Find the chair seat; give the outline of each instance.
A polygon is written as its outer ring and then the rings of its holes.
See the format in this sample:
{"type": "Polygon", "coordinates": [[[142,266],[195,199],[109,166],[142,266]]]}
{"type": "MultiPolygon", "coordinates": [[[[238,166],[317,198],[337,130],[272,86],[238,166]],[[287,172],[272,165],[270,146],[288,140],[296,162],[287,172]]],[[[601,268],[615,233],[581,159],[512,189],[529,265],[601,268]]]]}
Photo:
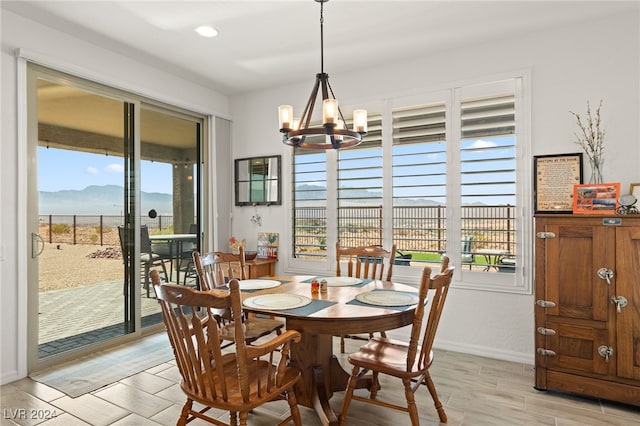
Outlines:
{"type": "Polygon", "coordinates": [[[145,263],[162,259],[161,256],[158,255],[154,253],[151,254],[147,253],[142,253],[140,256],[140,258],[141,262],[145,262],[145,263]]]}
{"type": "MultiPolygon", "coordinates": [[[[424,369],[417,365],[418,357],[409,370],[407,367],[407,363],[409,347],[408,343],[387,338],[381,337],[374,337],[366,344],[361,347],[358,352],[349,355],[348,359],[350,363],[366,369],[373,370],[398,377],[415,377],[421,375],[424,369]]],[[[433,359],[433,352],[430,352],[428,362],[426,366],[429,367],[433,359]]]]}
{"type": "MultiPolygon", "coordinates": [[[[281,321],[276,319],[247,317],[243,323],[243,328],[245,332],[245,342],[250,343],[262,337],[269,335],[275,331],[279,331],[283,329],[285,324],[281,321]]],[[[228,323],[221,327],[220,335],[222,339],[230,341],[235,341],[235,325],[232,323],[228,323]]]]}
{"type": "MultiPolygon", "coordinates": [[[[236,357],[235,352],[224,356],[224,375],[222,379],[217,375],[211,375],[214,382],[217,398],[208,397],[204,400],[201,393],[196,389],[192,389],[182,381],[180,386],[185,394],[197,402],[228,411],[245,411],[253,409],[263,404],[265,400],[277,399],[278,395],[282,394],[300,378],[300,373],[298,369],[291,367],[286,368],[279,377],[281,381],[279,386],[273,384],[273,380],[269,378],[276,367],[263,360],[255,362],[248,360],[250,368],[248,368],[249,402],[246,402],[239,390],[240,386],[238,379],[236,357]],[[224,385],[226,389],[226,398],[223,389],[224,385]]],[[[208,376],[202,373],[202,389],[210,389],[211,387],[208,376]]]]}

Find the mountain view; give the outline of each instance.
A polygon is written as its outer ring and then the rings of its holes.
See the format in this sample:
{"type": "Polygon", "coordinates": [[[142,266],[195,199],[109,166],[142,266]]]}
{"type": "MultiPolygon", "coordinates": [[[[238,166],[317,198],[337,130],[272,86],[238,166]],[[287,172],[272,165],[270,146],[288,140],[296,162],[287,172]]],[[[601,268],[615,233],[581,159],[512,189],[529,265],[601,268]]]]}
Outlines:
{"type": "MultiPolygon", "coordinates": [[[[39,196],[39,215],[121,215],[123,211],[124,190],[123,186],[111,185],[98,186],[94,185],[80,190],[64,190],[52,192],[40,191],[39,196]]],[[[172,195],[164,193],[153,193],[141,192],[141,212],[146,212],[151,209],[155,209],[159,215],[172,215],[172,195]]]]}
{"type": "MultiPolygon", "coordinates": [[[[123,210],[124,187],[116,185],[92,185],[80,190],[40,191],[39,196],[39,215],[121,215],[123,210]]],[[[145,213],[151,209],[155,209],[159,215],[172,215],[173,210],[172,201],[172,194],[152,192],[141,192],[141,212],[145,213]]],[[[297,201],[299,206],[323,206],[326,202],[326,190],[320,189],[306,185],[300,185],[298,194],[301,198],[297,201]]],[[[372,191],[353,189],[344,194],[348,198],[365,200],[370,199],[381,198],[381,193],[372,191]]],[[[414,205],[427,206],[440,204],[432,200],[417,198],[415,199],[400,199],[397,204],[409,206],[414,205]]],[[[347,204],[360,205],[363,204],[352,201],[347,204]]]]}

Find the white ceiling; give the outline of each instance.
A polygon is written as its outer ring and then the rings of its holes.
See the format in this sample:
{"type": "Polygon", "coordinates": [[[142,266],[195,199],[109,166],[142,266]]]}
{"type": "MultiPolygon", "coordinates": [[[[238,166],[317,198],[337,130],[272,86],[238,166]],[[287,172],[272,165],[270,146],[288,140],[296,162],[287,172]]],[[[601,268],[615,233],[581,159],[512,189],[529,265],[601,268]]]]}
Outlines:
{"type": "MultiPolygon", "coordinates": [[[[116,0],[94,1],[2,1],[2,8],[9,10],[112,50],[138,59],[229,95],[246,91],[285,84],[292,81],[311,81],[320,69],[320,4],[313,0],[247,1],[124,1],[116,0]],[[218,37],[208,39],[195,34],[194,27],[205,24],[213,25],[220,33],[218,37]]],[[[332,0],[325,4],[324,43],[325,72],[331,75],[443,50],[506,38],[634,9],[636,1],[482,1],[332,0]]]]}

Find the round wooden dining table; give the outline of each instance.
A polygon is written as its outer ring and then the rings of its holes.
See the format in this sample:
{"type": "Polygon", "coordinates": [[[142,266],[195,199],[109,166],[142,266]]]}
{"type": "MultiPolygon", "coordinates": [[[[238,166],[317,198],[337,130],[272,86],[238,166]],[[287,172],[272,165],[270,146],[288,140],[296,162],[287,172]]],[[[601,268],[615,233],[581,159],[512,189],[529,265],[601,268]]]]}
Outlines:
{"type": "MultiPolygon", "coordinates": [[[[338,425],[338,415],[332,410],[329,401],[334,392],[346,390],[349,374],[343,369],[333,351],[333,336],[379,332],[403,327],[412,323],[416,305],[387,307],[362,303],[355,299],[358,294],[381,290],[387,290],[417,294],[417,288],[408,285],[377,280],[366,280],[355,285],[329,286],[327,292],[312,293],[310,281],[314,276],[276,276],[263,278],[269,280],[282,282],[279,286],[258,290],[242,292],[243,299],[269,294],[289,294],[306,296],[312,299],[311,303],[301,308],[280,310],[250,305],[243,308],[248,312],[285,318],[287,330],[298,330],[301,334],[301,342],[291,345],[291,361],[301,372],[301,378],[295,389],[298,403],[316,410],[324,425],[338,425]]],[[[361,382],[357,387],[367,387],[371,385],[370,379],[361,382]]]]}

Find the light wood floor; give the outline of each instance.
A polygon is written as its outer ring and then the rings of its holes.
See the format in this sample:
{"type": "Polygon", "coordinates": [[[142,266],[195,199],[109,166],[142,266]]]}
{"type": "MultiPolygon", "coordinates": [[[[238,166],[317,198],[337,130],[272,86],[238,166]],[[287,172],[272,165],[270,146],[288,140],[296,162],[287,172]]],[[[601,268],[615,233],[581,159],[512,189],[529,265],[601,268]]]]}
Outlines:
{"type": "MultiPolygon", "coordinates": [[[[552,392],[539,392],[533,389],[533,366],[438,350],[432,369],[432,375],[449,418],[448,425],[488,425],[492,426],[537,425],[571,426],[582,425],[640,425],[640,408],[552,392]]],[[[178,385],[179,374],[174,363],[170,361],[83,396],[73,399],[58,391],[28,378],[5,385],[0,388],[2,413],[0,425],[126,425],[171,425],[175,423],[185,399],[178,385]],[[56,418],[42,419],[54,414],[56,418]]],[[[408,425],[409,421],[405,413],[352,401],[346,424],[358,426],[380,425],[385,426],[408,425]]],[[[276,424],[278,418],[286,415],[288,408],[285,402],[278,402],[256,410],[251,414],[249,424],[257,426],[276,424]]],[[[437,415],[427,390],[418,391],[418,406],[423,426],[439,424],[437,415]]],[[[398,383],[382,378],[382,389],[378,397],[398,402],[403,400],[403,393],[398,383]]],[[[301,407],[304,426],[314,426],[320,424],[312,410],[301,407]]],[[[336,393],[331,401],[335,409],[339,411],[343,393],[336,393]]],[[[347,350],[355,350],[362,342],[347,340],[347,350]]],[[[219,411],[219,417],[226,422],[227,414],[219,411]]],[[[190,425],[201,425],[206,423],[196,420],[190,425]]]]}

